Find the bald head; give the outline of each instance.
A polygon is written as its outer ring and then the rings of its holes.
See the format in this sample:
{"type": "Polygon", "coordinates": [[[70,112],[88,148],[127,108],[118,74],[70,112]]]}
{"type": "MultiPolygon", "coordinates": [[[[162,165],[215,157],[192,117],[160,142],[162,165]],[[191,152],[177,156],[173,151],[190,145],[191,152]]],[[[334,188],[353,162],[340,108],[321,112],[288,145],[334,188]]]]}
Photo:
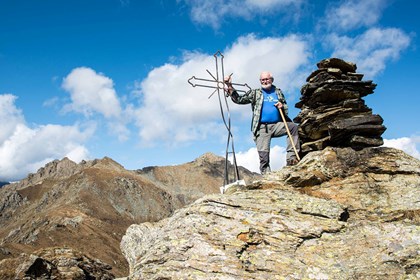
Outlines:
{"type": "Polygon", "coordinates": [[[273,82],[274,80],[271,73],[267,71],[263,71],[260,75],[260,79],[261,87],[266,90],[270,90],[273,82]]]}
{"type": "Polygon", "coordinates": [[[269,78],[273,78],[271,73],[267,71],[263,71],[262,73],[261,71],[260,78],[260,79],[269,78]]]}

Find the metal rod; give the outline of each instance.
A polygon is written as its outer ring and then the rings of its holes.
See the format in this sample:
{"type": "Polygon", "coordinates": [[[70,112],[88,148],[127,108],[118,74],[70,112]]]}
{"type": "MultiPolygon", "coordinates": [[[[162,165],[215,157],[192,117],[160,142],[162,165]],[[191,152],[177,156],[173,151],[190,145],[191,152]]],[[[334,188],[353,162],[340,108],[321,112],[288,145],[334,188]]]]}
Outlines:
{"type": "MultiPolygon", "coordinates": [[[[228,132],[228,135],[226,143],[225,162],[225,172],[224,185],[230,184],[229,179],[228,165],[229,147],[231,147],[232,158],[234,170],[234,174],[237,181],[240,181],[239,175],[234,146],[233,135],[231,129],[231,116],[229,107],[228,102],[228,95],[226,91],[226,83],[222,80],[225,76],[224,69],[224,58],[223,54],[219,50],[214,54],[216,70],[216,75],[213,75],[210,71],[206,69],[207,73],[211,76],[212,79],[196,78],[198,77],[192,76],[188,81],[189,84],[194,87],[201,87],[210,88],[214,89],[213,93],[207,98],[211,98],[217,91],[218,96],[220,111],[222,118],[224,124],[228,132]],[[208,84],[197,84],[196,81],[210,83],[208,84]],[[221,94],[223,93],[224,102],[222,102],[221,94]],[[221,78],[219,74],[220,73],[219,68],[221,68],[221,78]],[[219,64],[219,58],[220,60],[220,67],[219,64]]],[[[246,84],[231,83],[236,87],[236,91],[245,93],[252,89],[246,84]]]]}
{"type": "Polygon", "coordinates": [[[285,126],[289,139],[291,143],[296,156],[299,161],[300,161],[300,158],[296,148],[291,134],[289,129],[283,112],[281,108],[279,108],[279,110],[280,114],[285,126]]]}

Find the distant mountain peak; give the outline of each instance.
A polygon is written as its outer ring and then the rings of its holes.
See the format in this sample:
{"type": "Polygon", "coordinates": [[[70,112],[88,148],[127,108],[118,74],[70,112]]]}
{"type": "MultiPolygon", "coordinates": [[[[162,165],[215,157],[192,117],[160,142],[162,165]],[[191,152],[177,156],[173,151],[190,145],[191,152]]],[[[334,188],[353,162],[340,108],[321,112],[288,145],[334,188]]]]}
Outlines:
{"type": "Polygon", "coordinates": [[[226,159],[222,157],[214,154],[210,152],[207,152],[196,159],[195,162],[200,163],[205,163],[203,162],[210,163],[218,163],[225,160],[226,159]]]}
{"type": "Polygon", "coordinates": [[[43,167],[39,168],[37,172],[29,174],[27,178],[23,179],[21,182],[22,184],[27,185],[36,184],[50,178],[58,179],[68,177],[74,174],[79,168],[78,164],[72,161],[66,157],[60,160],[56,159],[48,163],[43,167]]]}
{"type": "Polygon", "coordinates": [[[84,161],[84,165],[99,167],[111,168],[120,169],[124,169],[124,167],[120,164],[112,159],[112,158],[106,156],[101,159],[96,159],[91,161],[85,162],[84,161]]]}

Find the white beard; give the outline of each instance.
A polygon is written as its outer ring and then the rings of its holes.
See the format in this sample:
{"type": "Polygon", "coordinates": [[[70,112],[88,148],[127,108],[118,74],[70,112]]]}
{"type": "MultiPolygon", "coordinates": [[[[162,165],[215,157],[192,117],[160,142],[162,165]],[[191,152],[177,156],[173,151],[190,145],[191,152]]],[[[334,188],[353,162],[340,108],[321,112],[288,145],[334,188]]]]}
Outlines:
{"type": "Polygon", "coordinates": [[[265,90],[270,90],[272,86],[272,84],[268,84],[266,85],[261,85],[261,87],[265,90]]]}

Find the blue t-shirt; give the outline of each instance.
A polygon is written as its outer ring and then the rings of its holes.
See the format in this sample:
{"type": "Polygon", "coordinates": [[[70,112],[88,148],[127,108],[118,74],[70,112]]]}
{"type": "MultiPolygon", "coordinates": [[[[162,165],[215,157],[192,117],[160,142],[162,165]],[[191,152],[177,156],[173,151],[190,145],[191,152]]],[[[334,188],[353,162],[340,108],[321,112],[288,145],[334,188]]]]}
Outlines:
{"type": "Polygon", "coordinates": [[[280,121],[280,114],[277,107],[273,105],[280,101],[279,100],[274,87],[270,87],[272,88],[267,92],[266,90],[262,89],[263,97],[263,103],[260,122],[263,123],[275,123],[280,121]]]}

